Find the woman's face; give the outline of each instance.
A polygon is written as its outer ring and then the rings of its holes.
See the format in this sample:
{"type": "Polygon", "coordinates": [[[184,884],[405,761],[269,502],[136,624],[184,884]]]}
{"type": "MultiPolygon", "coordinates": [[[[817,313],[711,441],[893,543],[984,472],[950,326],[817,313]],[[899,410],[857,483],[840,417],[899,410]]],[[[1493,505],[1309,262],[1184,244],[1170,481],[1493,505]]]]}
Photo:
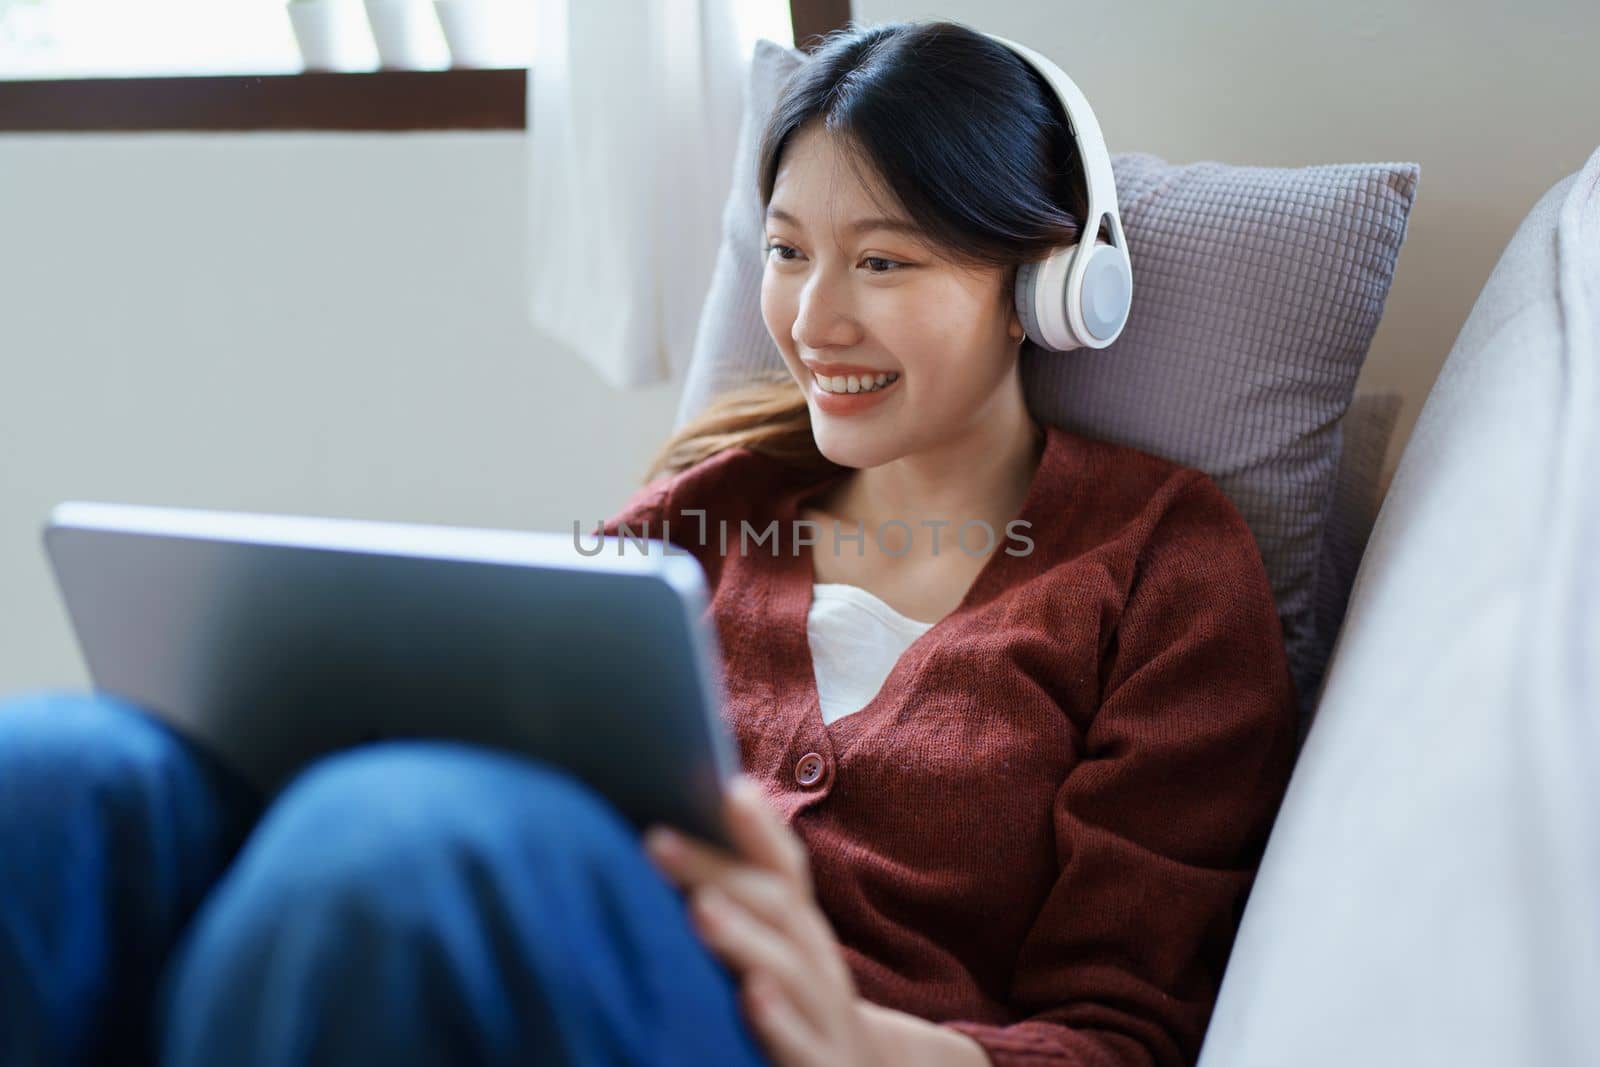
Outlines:
{"type": "Polygon", "coordinates": [[[819,450],[832,461],[855,468],[872,467],[955,439],[1017,397],[1014,387],[1021,330],[1001,268],[969,269],[945,260],[913,230],[896,230],[892,223],[910,223],[898,210],[884,210],[894,199],[883,191],[876,203],[832,138],[815,122],[795,132],[783,153],[765,223],[766,251],[761,298],[762,316],[790,371],[805,393],[819,450]],[[900,376],[880,394],[826,395],[812,373],[820,364],[824,369],[900,376]]]}

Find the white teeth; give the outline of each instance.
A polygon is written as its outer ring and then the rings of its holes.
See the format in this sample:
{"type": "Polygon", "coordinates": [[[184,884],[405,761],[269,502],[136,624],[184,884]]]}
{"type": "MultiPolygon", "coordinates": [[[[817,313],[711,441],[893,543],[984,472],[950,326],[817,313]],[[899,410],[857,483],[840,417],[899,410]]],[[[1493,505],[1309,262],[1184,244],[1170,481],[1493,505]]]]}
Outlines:
{"type": "Polygon", "coordinates": [[[851,393],[876,391],[898,379],[898,373],[880,373],[874,377],[854,375],[829,377],[814,374],[814,378],[823,390],[832,393],[851,393]]]}

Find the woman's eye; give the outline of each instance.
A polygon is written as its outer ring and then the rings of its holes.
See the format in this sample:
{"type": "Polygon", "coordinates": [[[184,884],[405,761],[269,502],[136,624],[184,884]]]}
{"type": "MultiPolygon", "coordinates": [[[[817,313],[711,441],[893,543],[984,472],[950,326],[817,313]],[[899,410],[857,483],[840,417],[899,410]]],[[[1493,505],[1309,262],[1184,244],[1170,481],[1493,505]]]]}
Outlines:
{"type": "MultiPolygon", "coordinates": [[[[890,273],[905,265],[902,263],[882,257],[865,257],[862,262],[868,264],[880,264],[885,266],[879,267],[869,267],[869,272],[875,274],[883,274],[890,273]]],[[[793,248],[776,242],[766,244],[765,249],[769,254],[774,251],[778,252],[780,261],[791,261],[793,257],[784,253],[796,252],[793,248]]]]}

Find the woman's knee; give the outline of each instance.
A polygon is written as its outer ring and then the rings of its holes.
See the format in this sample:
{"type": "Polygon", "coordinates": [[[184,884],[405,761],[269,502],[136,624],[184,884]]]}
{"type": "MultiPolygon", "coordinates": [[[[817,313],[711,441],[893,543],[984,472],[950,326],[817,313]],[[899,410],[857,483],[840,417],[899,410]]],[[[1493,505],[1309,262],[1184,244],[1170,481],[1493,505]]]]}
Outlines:
{"type": "Polygon", "coordinates": [[[47,790],[57,795],[64,791],[119,791],[162,779],[185,759],[179,742],[166,728],[148,718],[129,702],[103,692],[80,692],[65,690],[38,690],[12,695],[0,702],[0,787],[13,802],[19,790],[47,790]]]}
{"type": "Polygon", "coordinates": [[[230,878],[226,893],[251,897],[255,909],[289,913],[324,905],[380,912],[410,912],[447,894],[481,887],[485,869],[509,879],[560,857],[595,868],[638,854],[637,837],[618,811],[581,779],[549,763],[475,745],[441,741],[391,741],[334,754],[303,770],[266,811],[230,878]]]}
{"type": "Polygon", "coordinates": [[[253,813],[251,792],[217,778],[200,753],[129,702],[102,692],[38,690],[0,699],[0,1028],[15,1026],[13,996],[32,1004],[33,1041],[83,1051],[92,1041],[133,1040],[143,1024],[147,992],[182,925],[247,831],[253,813]]]}
{"type": "Polygon", "coordinates": [[[53,835],[93,828],[103,831],[138,829],[142,834],[171,832],[200,839],[225,851],[242,839],[260,801],[254,791],[201,750],[129,700],[103,691],[35,690],[0,699],[0,818],[7,834],[23,833],[35,819],[53,835]]]}
{"type": "MultiPolygon", "coordinates": [[[[445,1010],[404,1000],[405,989],[434,988],[446,1004],[468,995],[522,1006],[506,1013],[534,1031],[551,968],[541,957],[553,924],[577,923],[596,881],[637,878],[629,863],[648,864],[624,818],[590,787],[553,765],[453,741],[390,741],[335,754],[308,768],[275,800],[195,926],[174,978],[176,989],[168,1024],[177,1062],[202,1062],[275,1027],[336,1028],[353,1043],[391,1039],[368,1032],[353,1038],[363,1018],[445,1010]],[[272,1017],[257,993],[264,987],[301,990],[305,1007],[272,1017]],[[350,1008],[343,1022],[321,1017],[311,1004],[336,1001],[350,1008]]],[[[427,1030],[420,1016],[409,1024],[427,1030]]]]}

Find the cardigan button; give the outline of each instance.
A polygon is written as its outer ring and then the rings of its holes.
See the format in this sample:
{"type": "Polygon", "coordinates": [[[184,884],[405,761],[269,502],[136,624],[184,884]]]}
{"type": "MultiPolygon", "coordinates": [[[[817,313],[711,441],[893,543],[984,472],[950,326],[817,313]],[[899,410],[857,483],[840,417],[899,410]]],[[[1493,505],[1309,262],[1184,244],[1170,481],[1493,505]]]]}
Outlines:
{"type": "Polygon", "coordinates": [[[808,788],[818,786],[825,778],[827,766],[820,754],[813,752],[804,755],[796,764],[795,773],[796,780],[800,785],[808,788]]]}

